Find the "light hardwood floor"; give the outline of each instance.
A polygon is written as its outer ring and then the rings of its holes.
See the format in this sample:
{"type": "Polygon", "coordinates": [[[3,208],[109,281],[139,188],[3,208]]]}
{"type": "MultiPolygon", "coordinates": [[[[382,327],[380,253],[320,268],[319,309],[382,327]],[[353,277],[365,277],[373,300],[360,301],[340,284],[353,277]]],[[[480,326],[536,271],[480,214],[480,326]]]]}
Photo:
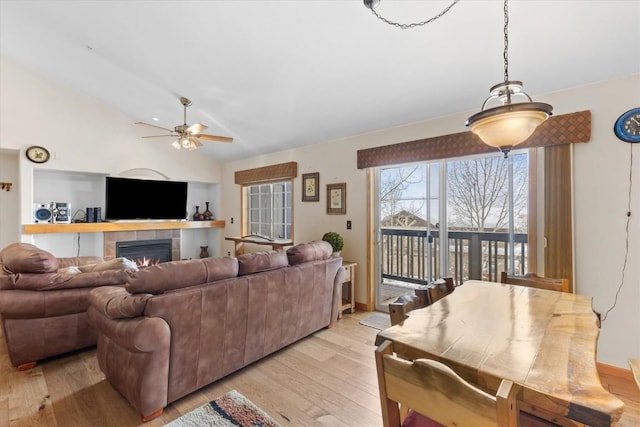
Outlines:
{"type": "MultiPolygon", "coordinates": [[[[162,416],[147,423],[142,423],[139,416],[132,408],[104,379],[92,349],[43,362],[30,371],[18,372],[10,365],[4,340],[0,338],[0,426],[119,426],[161,426],[232,389],[236,389],[268,413],[283,426],[353,426],[376,427],[381,425],[374,357],[374,341],[377,330],[358,324],[368,313],[358,313],[344,315],[334,328],[323,330],[273,355],[169,405],[162,416]]],[[[628,427],[640,425],[640,393],[630,376],[619,375],[621,370],[613,370],[602,374],[603,385],[626,402],[626,410],[619,426],[628,427]]]]}

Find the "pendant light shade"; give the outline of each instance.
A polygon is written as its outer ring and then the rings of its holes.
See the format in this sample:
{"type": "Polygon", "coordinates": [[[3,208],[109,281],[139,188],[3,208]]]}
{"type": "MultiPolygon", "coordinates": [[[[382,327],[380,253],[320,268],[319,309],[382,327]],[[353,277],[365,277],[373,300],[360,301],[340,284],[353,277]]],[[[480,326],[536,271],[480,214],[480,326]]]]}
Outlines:
{"type": "Polygon", "coordinates": [[[544,103],[532,102],[528,95],[522,91],[522,83],[518,81],[507,81],[491,88],[490,96],[484,103],[481,111],[469,117],[466,124],[482,141],[488,145],[499,149],[506,154],[514,146],[523,142],[532,135],[536,128],[552,114],[552,106],[544,103]],[[513,104],[513,98],[518,96],[526,97],[527,101],[513,104]],[[500,105],[490,108],[486,107],[493,101],[499,101],[500,105]]]}
{"type": "Polygon", "coordinates": [[[504,72],[505,80],[490,89],[490,95],[483,104],[481,111],[468,118],[466,124],[485,144],[497,148],[507,156],[512,147],[523,142],[532,135],[536,128],[552,114],[553,107],[549,104],[534,102],[522,89],[522,82],[508,80],[508,13],[507,0],[504,0],[504,72]],[[515,102],[519,97],[522,102],[515,102]],[[499,105],[491,107],[491,103],[499,105]]]}

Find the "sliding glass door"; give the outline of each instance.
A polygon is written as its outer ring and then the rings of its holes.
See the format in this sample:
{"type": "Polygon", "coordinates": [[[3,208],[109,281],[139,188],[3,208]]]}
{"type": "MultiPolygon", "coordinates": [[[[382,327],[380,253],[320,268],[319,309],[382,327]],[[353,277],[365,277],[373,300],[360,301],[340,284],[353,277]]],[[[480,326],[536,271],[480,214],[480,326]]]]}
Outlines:
{"type": "Polygon", "coordinates": [[[388,303],[407,293],[412,293],[415,288],[446,276],[453,277],[457,285],[469,279],[498,280],[502,270],[522,274],[527,271],[527,242],[529,169],[527,151],[511,153],[507,159],[501,155],[442,160],[426,163],[377,168],[375,175],[376,202],[375,301],[377,310],[387,310],[388,303]]]}

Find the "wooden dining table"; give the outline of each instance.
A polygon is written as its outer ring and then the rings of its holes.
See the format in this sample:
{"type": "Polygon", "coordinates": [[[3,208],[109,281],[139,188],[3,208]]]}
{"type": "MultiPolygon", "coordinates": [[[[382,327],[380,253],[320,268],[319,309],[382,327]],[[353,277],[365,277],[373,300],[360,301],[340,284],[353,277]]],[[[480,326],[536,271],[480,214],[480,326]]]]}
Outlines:
{"type": "Polygon", "coordinates": [[[596,365],[596,355],[599,332],[597,317],[593,311],[591,297],[580,295],[491,282],[470,280],[459,286],[451,294],[429,306],[412,311],[403,322],[379,332],[376,338],[376,346],[390,339],[398,356],[410,360],[429,358],[441,361],[449,366],[469,382],[486,391],[495,394],[502,379],[508,379],[523,386],[520,405],[523,411],[551,420],[570,419],[592,426],[614,426],[622,415],[624,403],[602,387],[596,365]]]}

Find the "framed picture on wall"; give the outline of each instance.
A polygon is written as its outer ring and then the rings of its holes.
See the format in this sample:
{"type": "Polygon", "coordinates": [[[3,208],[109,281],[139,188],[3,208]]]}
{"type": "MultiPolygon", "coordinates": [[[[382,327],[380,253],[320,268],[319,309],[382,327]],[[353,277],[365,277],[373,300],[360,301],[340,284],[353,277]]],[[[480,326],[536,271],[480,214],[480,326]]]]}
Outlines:
{"type": "Polygon", "coordinates": [[[319,173],[310,173],[302,175],[302,202],[315,201],[315,202],[319,201],[319,173]]]}
{"type": "Polygon", "coordinates": [[[346,214],[346,183],[339,183],[337,184],[327,184],[327,214],[346,214]]]}

